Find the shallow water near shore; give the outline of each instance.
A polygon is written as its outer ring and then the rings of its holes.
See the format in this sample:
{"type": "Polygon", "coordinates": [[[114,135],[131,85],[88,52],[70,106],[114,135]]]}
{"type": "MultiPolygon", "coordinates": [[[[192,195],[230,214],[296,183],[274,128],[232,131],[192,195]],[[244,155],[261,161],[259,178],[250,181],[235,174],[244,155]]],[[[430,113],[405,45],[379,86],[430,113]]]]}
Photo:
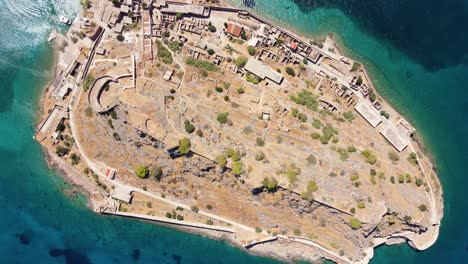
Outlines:
{"type": "MultiPolygon", "coordinates": [[[[223,242],[215,241],[151,224],[120,218],[96,215],[86,208],[82,196],[65,196],[64,191],[69,188],[60,177],[47,168],[39,146],[32,138],[39,105],[40,93],[52,76],[52,51],[45,41],[52,28],[58,27],[58,15],[64,14],[70,17],[78,10],[78,0],[0,0],[0,23],[7,26],[0,28],[0,198],[4,207],[0,221],[0,252],[3,263],[130,263],[136,261],[140,263],[276,263],[269,259],[252,256],[223,242]]],[[[427,36],[433,26],[426,14],[438,19],[438,23],[454,31],[446,33],[468,37],[459,27],[450,27],[450,22],[441,20],[449,9],[437,8],[425,1],[411,1],[420,3],[421,11],[412,13],[412,20],[406,18],[411,10],[403,9],[399,0],[387,5],[383,15],[372,16],[359,13],[350,1],[328,1],[326,5],[318,1],[255,0],[253,9],[257,12],[310,35],[322,35],[334,31],[349,55],[364,62],[370,73],[379,92],[414,124],[437,164],[444,191],[445,210],[439,238],[436,244],[425,252],[417,252],[405,245],[378,248],[372,263],[462,263],[468,260],[468,231],[464,216],[468,208],[463,189],[467,184],[468,136],[468,66],[466,62],[468,45],[456,47],[454,52],[443,34],[433,44],[427,36]],[[412,46],[399,38],[411,34],[412,46]],[[396,28],[389,32],[385,22],[396,28]]],[[[385,1],[365,1],[375,13],[385,1]]],[[[468,20],[462,11],[467,9],[467,4],[459,8],[461,24],[468,25],[468,20]]],[[[239,6],[243,1],[231,1],[239,6]]],[[[456,6],[454,0],[446,3],[456,6]]],[[[464,39],[456,39],[462,44],[464,39]]]]}

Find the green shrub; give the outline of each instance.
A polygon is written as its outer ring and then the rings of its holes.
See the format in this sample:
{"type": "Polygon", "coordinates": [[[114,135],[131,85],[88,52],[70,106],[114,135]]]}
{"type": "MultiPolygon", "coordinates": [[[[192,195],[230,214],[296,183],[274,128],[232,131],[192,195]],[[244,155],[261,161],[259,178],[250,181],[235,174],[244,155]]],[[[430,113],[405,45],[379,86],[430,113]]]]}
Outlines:
{"type": "Polygon", "coordinates": [[[62,122],[61,122],[57,125],[56,130],[57,131],[62,132],[64,131],[66,127],[64,123],[62,122]]]}
{"type": "Polygon", "coordinates": [[[362,209],[364,209],[366,207],[364,202],[359,202],[357,206],[357,208],[362,209]]]}
{"type": "Polygon", "coordinates": [[[221,124],[226,124],[228,122],[229,118],[229,113],[227,112],[220,112],[217,116],[217,121],[221,124]]]}
{"type": "Polygon", "coordinates": [[[370,168],[370,174],[371,176],[375,176],[377,174],[376,170],[372,168],[371,170],[370,168]]]}
{"type": "Polygon", "coordinates": [[[194,132],[195,131],[195,127],[191,124],[189,120],[185,120],[184,123],[184,127],[186,132],[189,133],[189,134],[194,132]]]}
{"type": "Polygon", "coordinates": [[[276,179],[274,178],[264,178],[263,183],[264,188],[268,191],[271,192],[277,191],[276,190],[278,186],[278,183],[276,179]]]}
{"type": "Polygon", "coordinates": [[[343,113],[343,117],[350,122],[352,122],[355,118],[355,117],[352,111],[347,111],[343,113]]]}
{"type": "Polygon", "coordinates": [[[398,177],[398,181],[400,184],[405,182],[405,176],[402,174],[401,173],[398,177]]]}
{"type": "Polygon", "coordinates": [[[225,167],[227,163],[227,160],[225,155],[221,154],[221,155],[216,156],[215,161],[220,167],[225,167]]]}
{"type": "Polygon", "coordinates": [[[242,94],[246,92],[245,91],[242,87],[237,89],[238,94],[242,94]]]}
{"type": "Polygon", "coordinates": [[[255,227],[255,232],[258,233],[262,233],[262,229],[259,227],[255,227]]]}
{"type": "Polygon", "coordinates": [[[136,168],[135,173],[136,175],[141,178],[145,178],[148,177],[149,173],[149,169],[145,166],[144,165],[140,165],[136,168]]]}
{"type": "Polygon", "coordinates": [[[312,165],[316,165],[317,164],[317,160],[314,155],[310,154],[306,159],[307,163],[312,165]]]}
{"type": "Polygon", "coordinates": [[[255,160],[260,161],[264,160],[265,156],[265,155],[264,153],[260,151],[261,152],[257,152],[255,156],[255,160]]]}
{"type": "Polygon", "coordinates": [[[404,221],[409,222],[412,220],[412,217],[407,215],[404,216],[404,221]]]}
{"type": "Polygon", "coordinates": [[[70,156],[71,160],[72,160],[71,164],[74,165],[75,165],[79,164],[80,160],[80,157],[78,156],[74,153],[73,152],[70,156]]]}
{"type": "Polygon", "coordinates": [[[249,55],[254,56],[256,54],[256,50],[255,47],[251,46],[248,46],[248,49],[247,47],[249,55]]]}
{"type": "Polygon", "coordinates": [[[122,42],[126,39],[125,38],[123,35],[119,34],[120,35],[117,35],[116,39],[121,42],[122,42]]]}
{"type": "Polygon", "coordinates": [[[213,221],[210,219],[209,218],[206,222],[207,225],[213,225],[213,221]]]}
{"type": "Polygon", "coordinates": [[[395,163],[396,162],[399,160],[399,155],[398,153],[394,151],[390,151],[388,154],[390,160],[395,163]]]}
{"type": "Polygon", "coordinates": [[[159,181],[162,177],[162,168],[156,165],[155,165],[151,166],[151,167],[149,171],[149,176],[152,178],[154,178],[159,181]]]}
{"type": "Polygon", "coordinates": [[[416,182],[416,184],[418,187],[422,185],[423,185],[423,180],[421,178],[417,178],[415,184],[416,182]]]}
{"type": "Polygon", "coordinates": [[[320,138],[320,134],[318,133],[312,133],[311,135],[312,139],[319,139],[320,138]]]}
{"type": "Polygon", "coordinates": [[[243,173],[244,171],[243,167],[243,163],[239,161],[235,161],[232,166],[232,170],[233,174],[237,176],[243,173]]]}
{"type": "Polygon", "coordinates": [[[319,120],[315,118],[314,117],[312,124],[313,127],[317,129],[320,129],[323,125],[320,120],[319,120]]]}
{"type": "Polygon", "coordinates": [[[353,146],[349,146],[347,149],[347,150],[349,153],[356,152],[356,148],[353,146]]]}
{"type": "Polygon", "coordinates": [[[414,152],[410,153],[410,154],[407,159],[410,163],[416,166],[418,165],[418,163],[417,154],[414,152]]]}
{"type": "Polygon", "coordinates": [[[206,208],[209,210],[212,210],[212,206],[209,204],[207,206],[206,204],[206,208]]]}
{"type": "Polygon", "coordinates": [[[424,204],[420,204],[422,205],[418,206],[418,209],[422,212],[428,211],[427,210],[427,206],[424,204]]]}
{"type": "Polygon", "coordinates": [[[246,80],[251,83],[256,84],[257,84],[261,81],[260,80],[257,76],[250,73],[247,73],[246,76],[246,80]]]}
{"type": "Polygon", "coordinates": [[[223,88],[221,87],[215,87],[215,91],[219,93],[223,92],[223,88]]]}
{"type": "Polygon", "coordinates": [[[294,229],[293,232],[294,235],[299,236],[301,235],[301,230],[299,229],[294,229]]]}
{"type": "Polygon", "coordinates": [[[373,165],[377,162],[377,158],[372,152],[368,150],[365,150],[360,153],[365,157],[366,157],[366,162],[367,162],[373,165]]]}
{"type": "Polygon", "coordinates": [[[395,178],[396,177],[392,176],[390,178],[391,183],[394,184],[395,184],[395,178]]]}
{"type": "Polygon", "coordinates": [[[290,67],[286,67],[286,69],[285,69],[287,74],[293,77],[296,75],[294,69],[290,67]]]}
{"type": "Polygon", "coordinates": [[[178,150],[180,154],[185,155],[189,153],[190,151],[191,144],[190,139],[185,137],[179,141],[179,145],[178,150]]]}
{"type": "Polygon", "coordinates": [[[353,214],[355,214],[356,209],[354,207],[350,209],[350,213],[353,214]]]}
{"type": "Polygon", "coordinates": [[[264,140],[262,139],[264,138],[258,137],[256,139],[256,145],[260,147],[263,147],[265,144],[264,140]]]}
{"type": "Polygon", "coordinates": [[[351,227],[354,229],[359,229],[362,225],[360,221],[356,218],[352,218],[351,221],[351,227]]]}
{"type": "Polygon", "coordinates": [[[216,28],[214,25],[210,24],[208,28],[209,31],[213,33],[216,32],[217,29],[216,28]]]}
{"type": "Polygon", "coordinates": [[[200,212],[199,211],[199,208],[197,206],[193,205],[192,204],[191,209],[192,211],[196,213],[200,212]]]}
{"type": "Polygon", "coordinates": [[[248,60],[248,58],[241,56],[240,56],[236,59],[235,64],[236,66],[240,68],[244,67],[248,60]]]}
{"type": "Polygon", "coordinates": [[[357,181],[355,180],[359,179],[359,175],[355,174],[353,174],[350,178],[351,181],[357,181]]]}
{"type": "Polygon", "coordinates": [[[211,55],[215,54],[215,51],[212,49],[208,49],[207,51],[209,55],[211,55]]]}

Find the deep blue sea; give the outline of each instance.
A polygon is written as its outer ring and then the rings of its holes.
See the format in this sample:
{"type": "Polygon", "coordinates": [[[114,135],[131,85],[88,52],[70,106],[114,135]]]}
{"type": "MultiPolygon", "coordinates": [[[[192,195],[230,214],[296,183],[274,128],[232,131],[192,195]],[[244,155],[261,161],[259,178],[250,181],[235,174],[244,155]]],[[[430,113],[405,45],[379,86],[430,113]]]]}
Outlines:
{"type": "MultiPolygon", "coordinates": [[[[79,195],[67,196],[63,193],[69,188],[57,174],[47,168],[40,147],[32,138],[39,107],[38,102],[43,88],[52,76],[52,51],[45,39],[53,28],[60,28],[58,15],[74,16],[79,7],[79,0],[0,0],[0,103],[0,199],[2,212],[0,219],[0,263],[275,263],[272,260],[251,256],[224,243],[150,224],[118,218],[96,215],[85,207],[85,198],[79,195]]],[[[425,252],[417,252],[406,246],[379,247],[372,263],[468,263],[468,230],[466,216],[468,205],[465,191],[468,181],[468,3],[461,0],[359,0],[230,0],[237,5],[247,5],[255,11],[297,31],[312,36],[322,36],[332,31],[349,55],[364,62],[371,74],[380,93],[415,125],[429,152],[433,154],[444,189],[445,208],[440,235],[436,244],[425,252]]]]}

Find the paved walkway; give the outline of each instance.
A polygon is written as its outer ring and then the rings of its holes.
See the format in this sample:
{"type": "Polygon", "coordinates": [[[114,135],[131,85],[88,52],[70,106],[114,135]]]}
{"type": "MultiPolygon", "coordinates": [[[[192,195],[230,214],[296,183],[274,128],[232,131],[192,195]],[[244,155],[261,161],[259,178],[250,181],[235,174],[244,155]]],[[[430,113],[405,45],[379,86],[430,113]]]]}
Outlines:
{"type": "Polygon", "coordinates": [[[154,216],[125,212],[117,211],[119,212],[104,212],[104,214],[109,214],[121,216],[134,218],[143,219],[154,221],[165,223],[173,224],[181,226],[185,226],[190,227],[206,229],[216,231],[226,232],[231,233],[235,233],[235,230],[230,228],[219,226],[213,225],[209,225],[197,223],[183,220],[184,221],[175,220],[154,216]]]}

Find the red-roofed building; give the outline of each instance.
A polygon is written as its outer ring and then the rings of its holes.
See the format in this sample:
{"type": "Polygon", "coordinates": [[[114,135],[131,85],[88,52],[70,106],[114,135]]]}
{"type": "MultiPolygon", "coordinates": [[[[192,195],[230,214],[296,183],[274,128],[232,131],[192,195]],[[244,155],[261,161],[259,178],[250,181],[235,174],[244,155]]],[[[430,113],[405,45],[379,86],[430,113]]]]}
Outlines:
{"type": "Polygon", "coordinates": [[[225,32],[237,38],[239,38],[242,32],[243,28],[235,24],[231,23],[229,23],[227,28],[225,32]]]}
{"type": "Polygon", "coordinates": [[[295,41],[291,41],[289,44],[289,48],[294,51],[296,51],[298,47],[299,43],[295,41]]]}

